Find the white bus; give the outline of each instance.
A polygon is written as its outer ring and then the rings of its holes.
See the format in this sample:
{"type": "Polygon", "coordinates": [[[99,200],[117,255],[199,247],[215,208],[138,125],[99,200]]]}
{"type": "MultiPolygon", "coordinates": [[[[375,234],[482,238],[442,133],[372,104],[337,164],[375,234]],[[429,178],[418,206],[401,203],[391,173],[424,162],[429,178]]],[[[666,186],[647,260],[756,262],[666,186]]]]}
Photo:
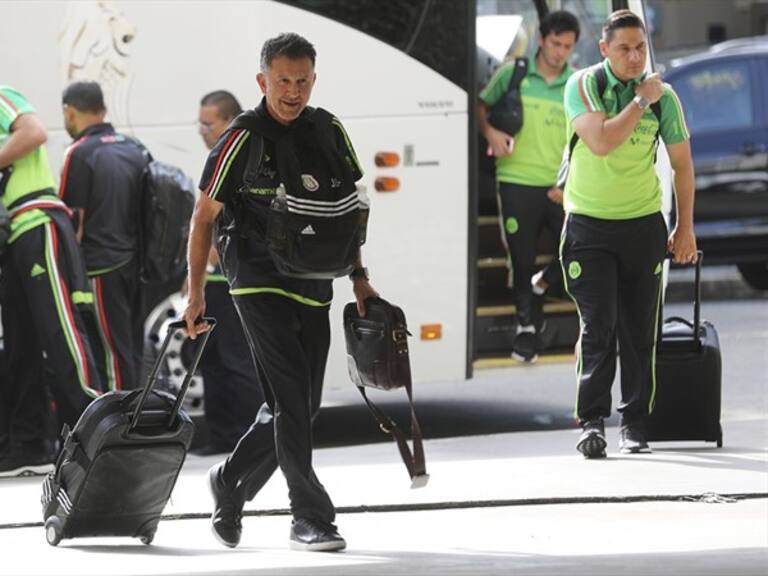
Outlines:
{"type": "MultiPolygon", "coordinates": [[[[207,152],[197,132],[196,118],[200,97],[211,90],[228,89],[248,108],[262,98],[255,80],[262,41],[283,31],[295,31],[316,45],[318,79],[311,104],[329,109],[343,119],[363,166],[372,206],[364,260],[381,295],[404,308],[413,337],[409,343],[415,382],[470,379],[476,366],[513,364],[508,358],[515,312],[503,287],[505,268],[494,211],[493,186],[478,168],[479,148],[475,115],[477,92],[503,54],[489,55],[477,45],[509,46],[515,54],[534,54],[539,17],[546,9],[569,8],[581,19],[583,32],[574,63],[586,67],[598,58],[596,46],[601,24],[612,10],[625,7],[644,13],[641,0],[280,0],[229,1],[117,0],[44,1],[6,0],[0,4],[0,19],[4,24],[0,42],[0,83],[16,86],[35,105],[50,134],[48,148],[54,171],[58,173],[69,138],[63,129],[60,101],[63,86],[75,79],[99,80],[105,90],[111,120],[118,130],[140,137],[156,158],[180,166],[194,178],[199,177],[207,152]],[[500,14],[516,16],[517,25],[509,27],[507,42],[476,37],[477,20],[500,14]]],[[[332,315],[333,339],[325,385],[348,386],[341,316],[342,305],[353,298],[349,281],[336,282],[332,315]]],[[[575,308],[565,299],[553,298],[545,306],[550,328],[546,349],[570,353],[578,331],[575,308]]],[[[490,30],[485,19],[479,29],[490,30]]],[[[149,325],[158,326],[156,313],[149,325]]]]}

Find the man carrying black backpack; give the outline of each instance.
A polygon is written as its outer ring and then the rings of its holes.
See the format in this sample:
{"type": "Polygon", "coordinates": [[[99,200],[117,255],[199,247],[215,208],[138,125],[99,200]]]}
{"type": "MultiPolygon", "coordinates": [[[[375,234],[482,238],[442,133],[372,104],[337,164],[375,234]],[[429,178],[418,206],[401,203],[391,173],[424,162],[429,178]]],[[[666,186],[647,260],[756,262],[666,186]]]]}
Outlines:
{"type": "Polygon", "coordinates": [[[147,160],[142,148],[135,140],[117,132],[105,119],[107,112],[99,83],[88,81],[77,81],[67,86],[62,97],[65,128],[74,141],[67,151],[63,165],[59,193],[62,200],[79,214],[77,236],[81,246],[94,295],[96,319],[90,335],[105,390],[129,389],[138,385],[142,348],[142,338],[139,269],[139,208],[147,160]]]}
{"type": "Polygon", "coordinates": [[[293,520],[290,535],[291,548],[320,551],[341,550],[347,545],[334,526],[335,508],[312,468],[312,421],[319,408],[325,367],[330,341],[329,312],[333,277],[349,274],[361,314],[365,299],[376,294],[361,263],[360,245],[364,239],[363,212],[354,183],[363,176],[353,149],[340,121],[325,111],[307,107],[315,80],[315,49],[305,38],[288,32],[266,41],[261,51],[261,71],[256,78],[265,97],[256,109],[242,114],[222,136],[208,158],[200,183],[201,193],[193,215],[189,251],[189,302],[184,315],[191,338],[208,329],[206,323],[194,324],[205,310],[204,277],[215,221],[220,258],[254,358],[261,370],[266,400],[251,427],[228,459],[210,470],[209,481],[214,500],[213,529],[218,540],[230,548],[240,543],[242,508],[263,487],[279,465],[287,480],[293,520]]]}
{"type": "Polygon", "coordinates": [[[540,24],[539,49],[531,60],[519,59],[500,68],[480,95],[478,107],[479,127],[495,157],[502,239],[508,255],[508,284],[512,291],[517,313],[517,333],[513,344],[512,357],[523,362],[536,362],[538,355],[537,331],[541,328],[534,315],[534,294],[541,297],[549,286],[560,282],[561,270],[557,259],[534,276],[538,238],[541,230],[546,226],[557,238],[563,223],[562,192],[556,185],[557,175],[566,142],[563,97],[566,82],[574,71],[568,62],[578,40],[580,31],[579,22],[573,14],[565,11],[557,11],[548,14],[540,24]],[[517,118],[517,123],[507,120],[517,118]]]}

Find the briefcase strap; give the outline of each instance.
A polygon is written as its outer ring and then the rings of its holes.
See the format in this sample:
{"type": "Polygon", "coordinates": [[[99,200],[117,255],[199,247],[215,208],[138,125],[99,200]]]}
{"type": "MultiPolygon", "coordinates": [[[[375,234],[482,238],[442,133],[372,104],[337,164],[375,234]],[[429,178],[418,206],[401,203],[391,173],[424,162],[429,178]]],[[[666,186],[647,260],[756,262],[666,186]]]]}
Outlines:
{"type": "Polygon", "coordinates": [[[406,436],[393,420],[378,408],[368,397],[363,386],[357,387],[371,412],[378,423],[382,431],[393,436],[398,446],[401,458],[407,469],[412,481],[412,488],[425,486],[429,477],[426,471],[425,458],[423,447],[423,438],[416,414],[412,398],[412,386],[408,382],[405,387],[407,392],[411,415],[411,431],[413,447],[413,453],[409,448],[406,436]]]}

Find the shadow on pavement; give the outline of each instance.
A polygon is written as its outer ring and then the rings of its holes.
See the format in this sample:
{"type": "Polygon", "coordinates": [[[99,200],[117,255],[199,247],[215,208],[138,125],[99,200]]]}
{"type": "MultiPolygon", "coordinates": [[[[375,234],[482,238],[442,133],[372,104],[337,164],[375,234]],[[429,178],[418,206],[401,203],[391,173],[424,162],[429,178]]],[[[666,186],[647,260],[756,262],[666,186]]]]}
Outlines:
{"type": "MultiPolygon", "coordinates": [[[[429,439],[517,432],[570,429],[576,426],[572,413],[546,405],[503,401],[493,402],[489,400],[482,401],[445,399],[418,401],[416,410],[424,437],[429,439]]],[[[391,438],[380,430],[373,417],[361,400],[361,404],[323,407],[315,423],[314,432],[315,446],[322,447],[390,442],[391,438]]],[[[410,408],[405,400],[380,401],[374,396],[374,401],[407,433],[410,429],[410,408]]]]}

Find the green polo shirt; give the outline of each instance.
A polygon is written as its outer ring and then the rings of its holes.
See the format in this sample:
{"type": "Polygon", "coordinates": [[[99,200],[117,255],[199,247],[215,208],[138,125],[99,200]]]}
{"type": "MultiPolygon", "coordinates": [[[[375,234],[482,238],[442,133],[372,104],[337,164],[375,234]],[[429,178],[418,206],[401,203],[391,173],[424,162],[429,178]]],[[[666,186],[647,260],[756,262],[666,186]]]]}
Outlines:
{"type": "MultiPolygon", "coordinates": [[[[533,186],[551,186],[555,184],[566,141],[566,121],[563,104],[563,99],[566,82],[575,70],[568,64],[561,74],[549,84],[536,70],[536,59],[529,59],[528,71],[521,84],[521,92],[523,107],[523,126],[516,136],[513,154],[496,159],[496,179],[501,182],[533,186]]],[[[480,99],[490,107],[500,100],[506,94],[515,68],[513,61],[500,67],[484,90],[480,93],[480,99]]]]}
{"type": "MultiPolygon", "coordinates": [[[[12,175],[9,180],[5,192],[2,197],[2,201],[6,208],[27,194],[46,189],[55,189],[55,183],[44,146],[40,147],[14,162],[12,175]]],[[[2,146],[11,134],[11,127],[17,118],[24,113],[34,113],[34,109],[24,97],[17,91],[7,86],[0,86],[0,146],[2,146]]],[[[31,210],[12,220],[10,242],[14,241],[19,235],[25,231],[50,221],[48,217],[41,210],[31,210]]]]}
{"type": "MultiPolygon", "coordinates": [[[[605,157],[598,157],[580,139],[574,148],[564,193],[564,207],[566,212],[581,214],[603,219],[618,220],[641,217],[660,211],[662,205],[661,186],[655,170],[655,136],[658,131],[665,144],[672,145],[688,139],[689,135],[680,101],[671,86],[664,84],[664,92],[661,101],[661,126],[652,110],[648,107],[629,138],[605,157]]],[[[645,76],[622,84],[612,73],[608,60],[586,69],[570,78],[565,89],[565,108],[568,119],[568,142],[573,134],[572,120],[588,112],[603,112],[610,118],[615,116],[633,100],[635,87],[645,76]],[[598,66],[604,66],[607,74],[607,87],[602,95],[597,94],[597,82],[594,73],[598,66]]]]}

